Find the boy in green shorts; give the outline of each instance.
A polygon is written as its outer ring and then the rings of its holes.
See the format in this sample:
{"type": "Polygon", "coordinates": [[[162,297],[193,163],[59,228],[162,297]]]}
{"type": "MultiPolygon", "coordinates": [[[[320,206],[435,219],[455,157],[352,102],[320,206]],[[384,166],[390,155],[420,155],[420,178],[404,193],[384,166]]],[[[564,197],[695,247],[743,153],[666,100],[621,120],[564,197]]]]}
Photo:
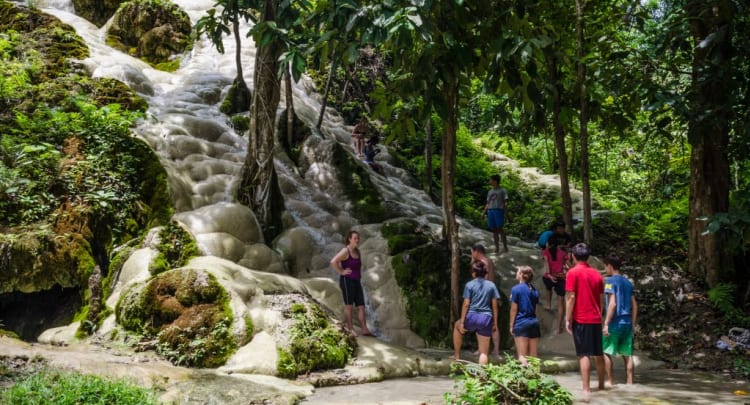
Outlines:
{"type": "Polygon", "coordinates": [[[604,290],[606,298],[606,317],[602,328],[603,338],[603,348],[606,372],[610,385],[614,385],[613,361],[612,357],[618,355],[623,356],[626,372],[627,384],[633,384],[634,376],[634,364],[632,356],[633,346],[633,329],[636,324],[637,312],[637,303],[633,293],[633,285],[629,280],[620,274],[621,259],[614,255],[610,255],[603,259],[608,276],[605,282],[604,290]]]}

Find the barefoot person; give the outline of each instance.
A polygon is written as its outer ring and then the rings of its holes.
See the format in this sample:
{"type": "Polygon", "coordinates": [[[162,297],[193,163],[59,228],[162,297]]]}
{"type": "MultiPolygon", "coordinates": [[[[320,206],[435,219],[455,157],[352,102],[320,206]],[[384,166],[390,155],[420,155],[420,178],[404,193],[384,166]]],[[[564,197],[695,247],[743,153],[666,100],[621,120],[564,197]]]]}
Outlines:
{"type": "Polygon", "coordinates": [[[496,252],[500,252],[499,247],[499,236],[503,244],[503,253],[508,251],[506,234],[503,228],[505,223],[508,219],[507,214],[507,209],[508,195],[507,191],[499,185],[500,179],[500,175],[491,175],[490,180],[491,190],[488,192],[486,202],[482,214],[487,216],[488,227],[493,233],[493,239],[496,252]]]}
{"type": "MultiPolygon", "coordinates": [[[[480,261],[485,265],[486,273],[484,278],[494,283],[497,288],[497,283],[495,283],[495,278],[494,263],[490,258],[486,256],[486,252],[484,246],[479,243],[472,246],[471,251],[472,264],[475,262],[480,261]]],[[[496,357],[500,357],[500,329],[495,329],[492,333],[493,352],[491,353],[496,357]]],[[[500,301],[499,306],[503,304],[500,301]]]]}
{"type": "Polygon", "coordinates": [[[590,357],[594,357],[598,380],[598,389],[604,389],[604,363],[602,345],[601,303],[604,287],[603,279],[597,270],[588,265],[588,261],[591,251],[586,243],[578,243],[572,248],[572,253],[576,261],[576,265],[568,271],[566,279],[566,330],[573,335],[576,353],[579,359],[579,366],[582,379],[583,399],[586,403],[590,398],[591,394],[590,381],[590,372],[591,364],[590,357]]]}
{"type": "Polygon", "coordinates": [[[343,294],[345,322],[352,336],[357,336],[352,323],[352,307],[357,306],[358,317],[362,336],[374,336],[368,329],[365,316],[364,295],[361,283],[361,266],[362,262],[358,247],[360,239],[358,232],[354,231],[349,231],[346,237],[346,245],[331,261],[331,266],[336,270],[339,275],[339,284],[343,294]]]}
{"type": "Polygon", "coordinates": [[[605,269],[609,276],[605,281],[606,315],[603,327],[603,348],[605,365],[610,385],[615,385],[613,369],[613,357],[619,355],[623,356],[626,373],[626,384],[633,384],[634,376],[634,362],[632,357],[633,345],[633,329],[636,324],[638,306],[633,291],[633,285],[629,280],[620,274],[621,259],[615,255],[610,255],[604,258],[605,269]]]}
{"type": "Polygon", "coordinates": [[[519,266],[517,271],[516,278],[520,283],[511,289],[510,328],[510,332],[513,337],[519,361],[524,366],[528,364],[527,356],[538,357],[537,350],[540,333],[540,326],[538,318],[536,316],[536,309],[539,299],[539,293],[531,284],[533,277],[533,271],[531,267],[527,266],[519,266]]]}
{"type": "Polygon", "coordinates": [[[352,136],[353,146],[359,158],[363,157],[363,152],[364,142],[367,132],[367,120],[363,115],[352,130],[352,136]]]}
{"type": "Polygon", "coordinates": [[[563,316],[565,309],[564,297],[565,295],[565,272],[564,265],[567,259],[567,253],[563,249],[564,240],[556,235],[553,235],[547,242],[547,244],[542,253],[544,263],[545,273],[542,279],[547,291],[547,301],[546,308],[552,312],[552,297],[553,289],[556,296],[556,303],[557,309],[553,331],[559,334],[563,332],[563,316]]]}
{"type": "Polygon", "coordinates": [[[475,332],[479,349],[479,364],[484,365],[489,364],[489,355],[490,337],[497,328],[499,292],[493,282],[485,279],[486,269],[483,262],[477,261],[472,266],[472,275],[473,279],[466,284],[463,294],[463,302],[460,319],[455,322],[453,333],[454,359],[459,361],[461,347],[463,340],[463,335],[468,332],[475,332]]]}

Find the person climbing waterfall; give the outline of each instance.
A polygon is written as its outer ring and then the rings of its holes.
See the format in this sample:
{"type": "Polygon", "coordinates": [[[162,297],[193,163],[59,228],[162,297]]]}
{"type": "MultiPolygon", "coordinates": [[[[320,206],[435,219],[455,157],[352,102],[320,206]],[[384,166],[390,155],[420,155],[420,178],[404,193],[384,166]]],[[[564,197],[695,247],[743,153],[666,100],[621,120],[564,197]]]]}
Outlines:
{"type": "Polygon", "coordinates": [[[508,194],[506,189],[500,187],[500,175],[491,175],[490,180],[491,188],[487,195],[486,204],[481,214],[487,217],[488,228],[493,232],[493,239],[496,252],[500,253],[499,246],[499,236],[503,244],[503,253],[508,252],[507,239],[505,232],[503,228],[506,221],[510,221],[507,215],[508,194]]]}
{"type": "Polygon", "coordinates": [[[360,330],[361,336],[374,336],[367,326],[365,312],[365,303],[364,292],[361,283],[361,268],[362,262],[360,252],[358,248],[360,240],[359,233],[352,230],[347,233],[346,240],[346,246],[340,250],[338,254],[331,260],[331,266],[336,270],[339,275],[339,285],[343,294],[344,306],[344,314],[346,326],[353,337],[358,336],[353,326],[352,319],[352,312],[353,306],[357,306],[357,313],[360,326],[360,330]]]}
{"type": "Polygon", "coordinates": [[[376,147],[379,142],[379,136],[374,134],[371,138],[366,141],[364,149],[365,162],[376,172],[380,174],[384,174],[382,168],[379,164],[375,162],[375,156],[380,153],[380,149],[376,147]]]}
{"type": "Polygon", "coordinates": [[[479,349],[479,365],[485,365],[489,363],[489,349],[492,332],[498,330],[498,300],[500,296],[495,284],[484,278],[487,271],[483,262],[477,261],[472,264],[471,270],[473,279],[466,284],[463,293],[463,301],[460,319],[455,322],[453,332],[454,360],[460,360],[460,352],[464,334],[468,332],[475,332],[479,349]]]}
{"type": "Polygon", "coordinates": [[[367,133],[367,120],[365,116],[362,116],[354,127],[352,131],[352,136],[353,146],[356,153],[359,158],[363,157],[363,143],[367,133]]]}

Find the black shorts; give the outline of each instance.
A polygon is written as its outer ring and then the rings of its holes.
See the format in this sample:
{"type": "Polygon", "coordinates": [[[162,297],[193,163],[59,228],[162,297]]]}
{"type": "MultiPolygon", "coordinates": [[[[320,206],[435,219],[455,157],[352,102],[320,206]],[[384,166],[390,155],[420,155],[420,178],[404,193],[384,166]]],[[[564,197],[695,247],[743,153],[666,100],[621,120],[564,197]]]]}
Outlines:
{"type": "Polygon", "coordinates": [[[603,356],[603,345],[602,324],[580,324],[573,322],[573,337],[577,356],[603,356]]]}
{"type": "Polygon", "coordinates": [[[557,295],[562,297],[565,296],[565,279],[558,279],[554,282],[550,279],[546,277],[542,277],[545,287],[549,290],[553,289],[557,295]]]}
{"type": "Polygon", "coordinates": [[[364,295],[362,286],[360,280],[354,280],[350,278],[344,276],[340,276],[339,281],[340,288],[342,292],[343,296],[344,304],[349,305],[361,306],[365,304],[364,299],[364,295]]]}

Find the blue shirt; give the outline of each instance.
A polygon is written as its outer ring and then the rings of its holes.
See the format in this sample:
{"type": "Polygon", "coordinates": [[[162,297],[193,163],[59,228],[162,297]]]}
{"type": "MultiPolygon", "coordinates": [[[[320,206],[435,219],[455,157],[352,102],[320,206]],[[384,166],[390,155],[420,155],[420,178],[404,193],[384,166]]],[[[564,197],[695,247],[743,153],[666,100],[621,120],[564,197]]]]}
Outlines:
{"type": "Polygon", "coordinates": [[[498,299],[499,297],[499,293],[494,283],[483,278],[476,278],[466,283],[463,293],[463,298],[471,300],[468,312],[489,314],[492,315],[492,308],[491,304],[493,298],[498,299]]]}
{"type": "Polygon", "coordinates": [[[518,308],[514,323],[514,328],[519,328],[530,322],[536,322],[536,306],[539,301],[539,295],[538,291],[530,285],[525,283],[519,283],[511,289],[510,303],[516,303],[518,308]]]}
{"type": "Polygon", "coordinates": [[[538,247],[543,248],[545,248],[549,239],[554,233],[553,231],[549,230],[542,232],[539,237],[537,243],[538,247]]]}
{"type": "MultiPolygon", "coordinates": [[[[621,275],[614,275],[605,279],[605,294],[615,294],[616,305],[615,312],[610,324],[619,325],[632,325],[631,313],[632,315],[631,299],[633,292],[633,285],[628,279],[621,275]]],[[[607,297],[607,304],[609,301],[609,297],[607,297]]]]}

